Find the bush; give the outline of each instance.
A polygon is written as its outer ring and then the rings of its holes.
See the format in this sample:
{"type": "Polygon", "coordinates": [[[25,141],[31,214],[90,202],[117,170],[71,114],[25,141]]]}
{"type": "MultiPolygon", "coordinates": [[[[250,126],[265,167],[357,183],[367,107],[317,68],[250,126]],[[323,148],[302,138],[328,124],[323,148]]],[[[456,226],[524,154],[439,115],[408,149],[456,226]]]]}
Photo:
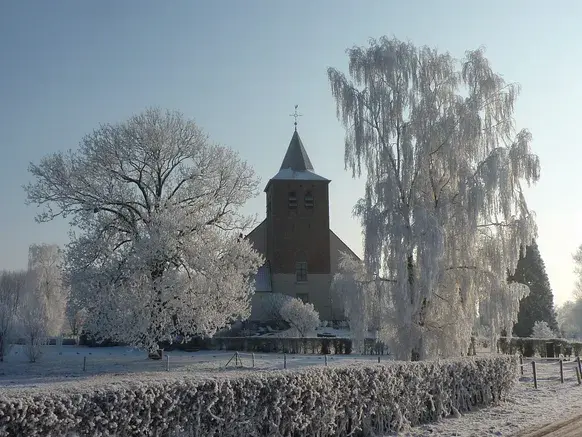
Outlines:
{"type": "MultiPolygon", "coordinates": [[[[162,344],[163,349],[167,351],[178,350],[188,351],[205,350],[229,350],[243,352],[278,353],[327,355],[328,354],[352,354],[352,339],[339,337],[328,338],[324,337],[293,338],[289,337],[224,337],[202,338],[198,337],[183,343],[162,344]]],[[[388,349],[382,344],[373,339],[366,339],[364,354],[377,355],[388,354],[388,349]]]]}
{"type": "MultiPolygon", "coordinates": [[[[536,355],[543,357],[547,357],[547,344],[551,343],[553,345],[554,355],[557,356],[561,353],[568,355],[572,353],[576,356],[580,356],[582,352],[582,342],[571,341],[561,338],[529,338],[511,337],[511,339],[506,337],[499,337],[497,345],[499,352],[505,354],[514,354],[518,353],[526,357],[532,357],[536,355]]],[[[479,342],[484,341],[480,338],[479,342]]]]}
{"type": "Polygon", "coordinates": [[[33,392],[6,390],[0,397],[0,436],[25,436],[65,435],[74,431],[80,435],[139,436],[171,436],[173,431],[184,430],[191,435],[209,435],[226,437],[279,435],[283,436],[316,435],[320,437],[381,434],[405,429],[409,425],[416,425],[468,410],[504,398],[516,380],[518,367],[514,356],[492,357],[407,363],[395,362],[384,365],[355,365],[306,368],[294,371],[283,371],[240,373],[220,378],[177,376],[158,380],[130,381],[90,387],[58,390],[54,388],[33,392]]]}
{"type": "Polygon", "coordinates": [[[301,337],[305,337],[307,333],[316,329],[320,325],[319,315],[312,303],[306,303],[297,298],[292,298],[284,303],[280,310],[280,315],[290,326],[296,330],[301,337]]]}

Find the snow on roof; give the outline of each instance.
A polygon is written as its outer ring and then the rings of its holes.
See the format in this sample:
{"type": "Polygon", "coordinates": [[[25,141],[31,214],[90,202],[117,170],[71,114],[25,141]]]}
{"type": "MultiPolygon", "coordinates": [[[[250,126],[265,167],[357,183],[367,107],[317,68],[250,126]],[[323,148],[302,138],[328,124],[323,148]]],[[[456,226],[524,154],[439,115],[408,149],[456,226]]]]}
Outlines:
{"type": "Polygon", "coordinates": [[[297,171],[290,168],[286,168],[280,170],[276,175],[271,178],[271,180],[309,180],[330,181],[323,177],[318,175],[312,171],[307,170],[303,171],[297,171]]]}
{"type": "Polygon", "coordinates": [[[295,180],[324,181],[329,182],[329,180],[315,173],[313,166],[296,129],[295,130],[282,163],[281,167],[278,173],[270,179],[265,188],[266,192],[271,181],[276,180],[295,180]]]}

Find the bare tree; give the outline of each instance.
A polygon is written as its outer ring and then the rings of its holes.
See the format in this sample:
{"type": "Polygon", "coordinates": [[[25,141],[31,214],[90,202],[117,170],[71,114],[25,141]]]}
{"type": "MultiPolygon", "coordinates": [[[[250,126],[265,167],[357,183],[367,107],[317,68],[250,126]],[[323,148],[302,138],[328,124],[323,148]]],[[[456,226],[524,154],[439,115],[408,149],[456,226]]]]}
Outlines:
{"type": "Polygon", "coordinates": [[[52,154],[29,168],[36,181],[27,186],[28,202],[46,207],[37,220],[48,221],[56,217],[71,217],[71,224],[76,230],[67,253],[68,276],[82,285],[72,287],[79,304],[88,310],[87,329],[97,336],[126,342],[155,352],[162,341],[172,341],[176,335],[210,335],[236,319],[248,317],[253,286],[252,276],[260,264],[260,257],[246,241],[238,239],[238,235],[253,223],[252,218],[243,215],[238,211],[257,191],[258,181],[253,170],[230,149],[212,144],[194,122],[186,119],[180,113],[149,109],[123,123],[103,125],[82,140],[79,150],[52,154]]]}
{"type": "Polygon", "coordinates": [[[20,308],[22,301],[22,296],[25,285],[26,272],[16,272],[2,271],[0,274],[0,362],[2,362],[7,353],[16,333],[15,326],[16,317],[20,308]]]}

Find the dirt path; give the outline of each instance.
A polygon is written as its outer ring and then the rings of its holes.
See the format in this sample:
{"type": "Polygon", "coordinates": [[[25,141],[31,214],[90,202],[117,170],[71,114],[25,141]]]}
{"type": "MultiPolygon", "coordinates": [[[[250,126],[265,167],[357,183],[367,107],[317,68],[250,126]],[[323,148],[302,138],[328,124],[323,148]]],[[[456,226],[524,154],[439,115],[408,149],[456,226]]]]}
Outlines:
{"type": "Polygon", "coordinates": [[[578,437],[582,436],[582,415],[578,415],[560,422],[555,422],[544,426],[540,428],[531,428],[516,434],[512,437],[578,437]]]}

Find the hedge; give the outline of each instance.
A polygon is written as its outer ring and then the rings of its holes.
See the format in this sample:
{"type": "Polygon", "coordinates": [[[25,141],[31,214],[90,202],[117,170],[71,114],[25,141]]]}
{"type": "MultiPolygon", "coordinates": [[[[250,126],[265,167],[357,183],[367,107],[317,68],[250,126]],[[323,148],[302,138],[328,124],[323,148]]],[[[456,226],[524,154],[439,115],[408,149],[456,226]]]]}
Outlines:
{"type": "MultiPolygon", "coordinates": [[[[336,337],[332,338],[324,337],[295,338],[285,337],[214,337],[212,338],[197,338],[185,343],[180,343],[166,344],[162,345],[165,350],[184,350],[189,351],[202,349],[205,350],[231,350],[245,352],[278,353],[303,354],[350,354],[352,351],[352,340],[349,338],[342,338],[336,337]]],[[[375,340],[368,340],[366,349],[368,353],[384,353],[384,348],[376,348],[375,340]]]]}
{"type": "MultiPolygon", "coordinates": [[[[561,354],[568,356],[580,356],[582,349],[582,343],[577,341],[573,341],[561,338],[545,339],[532,338],[506,337],[502,337],[498,339],[497,347],[499,352],[506,354],[513,354],[518,353],[526,357],[532,357],[536,355],[543,357],[548,356],[548,346],[553,355],[557,357],[561,354]]],[[[479,340],[482,342],[487,342],[487,340],[479,340]]]]}
{"type": "Polygon", "coordinates": [[[516,382],[518,368],[515,356],[499,356],[487,358],[462,358],[455,360],[387,363],[382,365],[341,365],[330,367],[313,367],[290,371],[250,372],[234,372],[225,377],[194,377],[178,374],[164,380],[131,380],[123,383],[80,387],[69,392],[55,388],[34,392],[6,390],[0,397],[0,436],[64,436],[73,432],[83,436],[159,436],[170,437],[181,430],[189,436],[254,437],[268,436],[291,437],[307,435],[327,436],[368,436],[402,430],[408,427],[436,420],[502,399],[516,382]]]}

